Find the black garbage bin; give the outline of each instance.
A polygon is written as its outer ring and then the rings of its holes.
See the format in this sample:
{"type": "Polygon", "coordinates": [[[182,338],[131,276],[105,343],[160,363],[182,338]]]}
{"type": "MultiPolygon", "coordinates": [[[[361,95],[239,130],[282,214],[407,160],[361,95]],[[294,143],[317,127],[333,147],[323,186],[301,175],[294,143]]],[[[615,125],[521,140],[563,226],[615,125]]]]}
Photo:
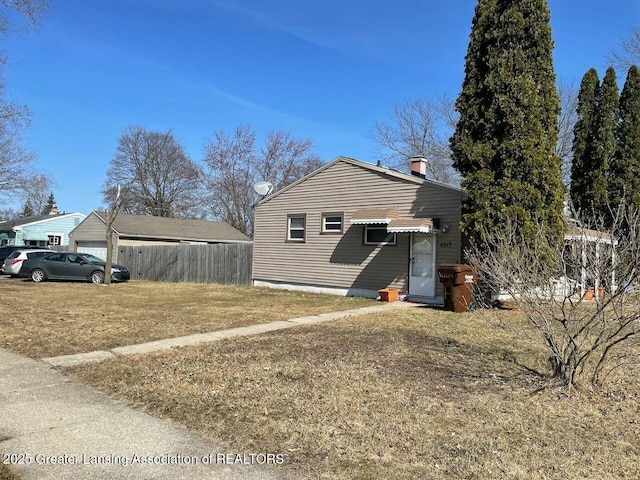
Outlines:
{"type": "Polygon", "coordinates": [[[477,273],[475,268],[469,265],[463,264],[441,264],[438,270],[438,276],[444,287],[444,306],[445,310],[460,313],[468,312],[472,299],[472,292],[473,286],[477,278],[477,273]]]}

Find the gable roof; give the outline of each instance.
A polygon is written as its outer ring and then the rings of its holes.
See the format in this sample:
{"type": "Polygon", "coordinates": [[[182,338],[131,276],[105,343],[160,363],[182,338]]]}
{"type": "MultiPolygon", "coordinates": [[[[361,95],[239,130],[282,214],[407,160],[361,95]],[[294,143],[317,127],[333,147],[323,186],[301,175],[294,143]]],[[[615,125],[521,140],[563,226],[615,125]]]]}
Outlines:
{"type": "MultiPolygon", "coordinates": [[[[232,241],[237,242],[251,242],[250,238],[226,222],[222,222],[188,219],[126,214],[120,213],[116,218],[113,224],[113,229],[119,236],[142,238],[169,239],[191,241],[226,242],[232,241]]],[[[97,216],[106,226],[106,212],[92,211],[97,216]]]]}
{"type": "Polygon", "coordinates": [[[348,157],[342,156],[338,157],[302,178],[282,189],[262,199],[256,206],[260,205],[285,192],[302,182],[324,171],[339,162],[348,163],[361,168],[383,174],[391,177],[418,184],[425,184],[425,183],[459,192],[464,191],[459,187],[434,180],[422,178],[414,175],[407,174],[385,167],[375,165],[348,157]]]}
{"type": "Polygon", "coordinates": [[[69,216],[75,216],[79,215],[84,218],[86,216],[78,212],[73,212],[71,213],[66,213],[54,215],[46,214],[36,215],[24,217],[17,218],[0,222],[0,231],[9,231],[16,227],[45,222],[62,218],[69,216]]]}

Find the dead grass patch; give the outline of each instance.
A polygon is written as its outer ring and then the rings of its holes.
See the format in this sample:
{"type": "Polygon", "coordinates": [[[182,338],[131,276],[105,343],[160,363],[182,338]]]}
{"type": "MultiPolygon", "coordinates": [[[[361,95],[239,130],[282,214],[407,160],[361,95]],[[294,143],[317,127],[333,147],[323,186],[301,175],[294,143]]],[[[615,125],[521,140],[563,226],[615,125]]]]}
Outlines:
{"type": "Polygon", "coordinates": [[[20,480],[21,477],[12,469],[11,469],[6,465],[0,463],[0,480],[20,480]]]}
{"type": "MultiPolygon", "coordinates": [[[[341,479],[459,479],[527,478],[568,479],[615,479],[640,477],[638,373],[629,372],[601,392],[540,389],[541,379],[534,371],[546,372],[546,353],[530,338],[531,332],[518,336],[493,325],[482,312],[460,315],[427,309],[410,309],[350,318],[331,323],[283,331],[69,369],[67,374],[154,414],[171,419],[227,445],[236,452],[284,453],[287,472],[302,478],[341,479]]],[[[520,332],[527,324],[518,312],[500,312],[502,323],[520,332]]]]}
{"type": "Polygon", "coordinates": [[[371,300],[268,289],[193,283],[162,283],[137,281],[113,285],[109,287],[82,283],[54,282],[40,284],[19,280],[2,280],[0,287],[2,298],[0,305],[0,346],[22,354],[37,358],[92,351],[197,333],[201,333],[341,310],[345,310],[373,304],[371,300]]]}

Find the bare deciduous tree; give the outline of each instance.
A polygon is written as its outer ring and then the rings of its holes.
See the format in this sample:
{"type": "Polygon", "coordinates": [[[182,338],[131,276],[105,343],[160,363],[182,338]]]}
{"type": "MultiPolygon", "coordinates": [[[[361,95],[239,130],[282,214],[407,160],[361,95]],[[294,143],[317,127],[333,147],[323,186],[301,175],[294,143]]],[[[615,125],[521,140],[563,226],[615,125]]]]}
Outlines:
{"type": "Polygon", "coordinates": [[[0,35],[7,36],[11,34],[25,32],[39,27],[44,14],[49,10],[49,4],[48,0],[0,0],[0,35]]]}
{"type": "Polygon", "coordinates": [[[109,204],[116,194],[117,185],[128,185],[128,194],[121,199],[122,212],[167,217],[195,217],[200,203],[201,169],[187,155],[182,145],[176,140],[171,131],[163,132],[149,131],[139,126],[130,126],[121,134],[115,155],[111,161],[102,193],[105,203],[109,204]]]}
{"type": "MultiPolygon", "coordinates": [[[[20,133],[21,129],[28,125],[28,116],[21,116],[17,115],[7,119],[0,119],[0,203],[11,201],[17,196],[23,196],[27,188],[29,179],[34,173],[32,167],[34,155],[22,142],[20,133]]],[[[2,97],[2,87],[0,84],[0,110],[4,104],[2,97]]]]}
{"type": "MultiPolygon", "coordinates": [[[[372,139],[384,149],[380,157],[389,167],[405,172],[409,170],[409,159],[416,156],[428,158],[428,177],[446,183],[459,184],[459,174],[453,169],[450,157],[449,140],[455,128],[458,118],[454,100],[446,96],[438,96],[433,99],[421,99],[408,101],[394,106],[392,119],[388,122],[376,122],[372,139]]],[[[562,159],[564,184],[568,184],[571,165],[571,149],[573,137],[573,128],[576,120],[577,90],[573,82],[559,80],[557,86],[562,108],[559,120],[559,138],[555,153],[562,159]]]]}
{"type": "Polygon", "coordinates": [[[562,168],[563,184],[569,185],[571,173],[573,134],[575,124],[577,120],[578,90],[572,81],[559,80],[557,83],[558,93],[560,100],[561,112],[558,120],[559,126],[559,136],[556,148],[556,153],[562,161],[562,168]]]}
{"type": "Polygon", "coordinates": [[[453,168],[450,158],[449,140],[458,118],[455,110],[454,101],[448,97],[442,96],[435,99],[421,99],[408,101],[393,106],[393,116],[389,122],[376,122],[375,131],[372,135],[373,140],[384,149],[381,158],[389,167],[402,171],[408,171],[411,157],[425,157],[428,161],[428,177],[442,182],[455,184],[459,182],[459,176],[453,168]]]}
{"type": "Polygon", "coordinates": [[[105,210],[106,216],[105,220],[106,234],[106,241],[107,249],[105,263],[105,276],[104,281],[105,285],[111,285],[111,276],[110,274],[113,262],[113,225],[122,207],[127,200],[129,193],[137,178],[135,176],[129,180],[128,183],[124,185],[124,188],[118,183],[114,191],[114,195],[105,210]]]}
{"type": "Polygon", "coordinates": [[[263,146],[259,148],[256,143],[256,132],[249,126],[244,125],[237,127],[231,136],[223,131],[216,131],[211,139],[206,141],[204,149],[204,161],[207,167],[206,184],[208,191],[209,209],[214,217],[227,222],[244,233],[251,235],[253,230],[253,205],[261,198],[253,191],[253,185],[259,181],[268,181],[274,185],[274,191],[281,189],[320,167],[323,163],[319,157],[312,153],[313,144],[310,139],[296,140],[287,132],[279,131],[267,132],[263,146]]]}
{"type": "Polygon", "coordinates": [[[310,139],[297,140],[292,138],[290,132],[278,131],[271,131],[266,133],[264,145],[260,149],[256,171],[257,177],[270,181],[274,186],[274,191],[278,191],[323,165],[323,161],[316,155],[312,153],[313,143],[310,139]]]}
{"type": "Polygon", "coordinates": [[[570,224],[566,240],[559,246],[550,245],[548,228],[542,224],[537,224],[537,235],[533,243],[524,242],[515,224],[501,225],[499,229],[487,233],[488,245],[471,247],[466,254],[470,263],[480,268],[480,284],[506,295],[517,304],[536,331],[549,352],[553,378],[567,385],[575,385],[586,380],[595,385],[605,380],[612,371],[631,360],[631,346],[636,343],[640,332],[640,296],[638,291],[640,278],[640,212],[637,207],[621,205],[613,211],[614,222],[612,227],[604,229],[604,218],[588,224],[577,221],[570,224]],[[591,295],[595,296],[592,301],[585,301],[591,295]],[[544,263],[541,258],[552,259],[544,263]]]}
{"type": "Polygon", "coordinates": [[[38,214],[42,213],[47,203],[54,186],[54,182],[50,176],[42,173],[32,173],[24,181],[23,191],[21,195],[25,201],[29,201],[34,211],[38,214]]]}
{"type": "Polygon", "coordinates": [[[628,36],[621,41],[619,49],[611,51],[608,56],[608,59],[613,66],[618,69],[626,72],[631,65],[640,65],[640,27],[635,27],[630,32],[628,36]]]}
{"type": "MultiPolygon", "coordinates": [[[[22,142],[21,131],[30,125],[30,116],[27,107],[8,101],[5,95],[5,88],[4,81],[0,72],[0,203],[13,200],[15,196],[23,193],[27,181],[34,173],[32,166],[34,155],[22,142]]],[[[7,37],[16,33],[25,32],[38,27],[44,14],[49,8],[48,0],[0,0],[0,37],[7,37]]],[[[6,64],[6,57],[4,51],[0,51],[0,64],[6,64]]]]}
{"type": "Polygon", "coordinates": [[[18,217],[19,213],[17,210],[10,208],[1,208],[0,211],[0,221],[12,220],[18,217]]]}

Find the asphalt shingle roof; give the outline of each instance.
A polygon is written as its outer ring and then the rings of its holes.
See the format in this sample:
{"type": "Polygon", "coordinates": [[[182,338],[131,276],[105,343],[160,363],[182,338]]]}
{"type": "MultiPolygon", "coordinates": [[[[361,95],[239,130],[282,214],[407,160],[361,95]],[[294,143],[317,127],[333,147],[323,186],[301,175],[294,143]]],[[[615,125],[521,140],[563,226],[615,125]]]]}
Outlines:
{"type": "Polygon", "coordinates": [[[0,222],[0,231],[10,231],[13,227],[20,226],[33,223],[40,221],[49,219],[53,220],[54,219],[63,217],[70,214],[61,214],[55,215],[44,214],[40,215],[37,215],[18,218],[13,219],[0,222]]]}
{"type": "MultiPolygon", "coordinates": [[[[167,238],[180,240],[203,241],[220,241],[224,242],[233,241],[247,242],[252,240],[249,237],[225,222],[220,222],[200,220],[125,214],[118,214],[113,225],[114,230],[122,236],[127,236],[145,238],[167,238]]],[[[93,212],[105,222],[106,212],[93,212]]]]}

